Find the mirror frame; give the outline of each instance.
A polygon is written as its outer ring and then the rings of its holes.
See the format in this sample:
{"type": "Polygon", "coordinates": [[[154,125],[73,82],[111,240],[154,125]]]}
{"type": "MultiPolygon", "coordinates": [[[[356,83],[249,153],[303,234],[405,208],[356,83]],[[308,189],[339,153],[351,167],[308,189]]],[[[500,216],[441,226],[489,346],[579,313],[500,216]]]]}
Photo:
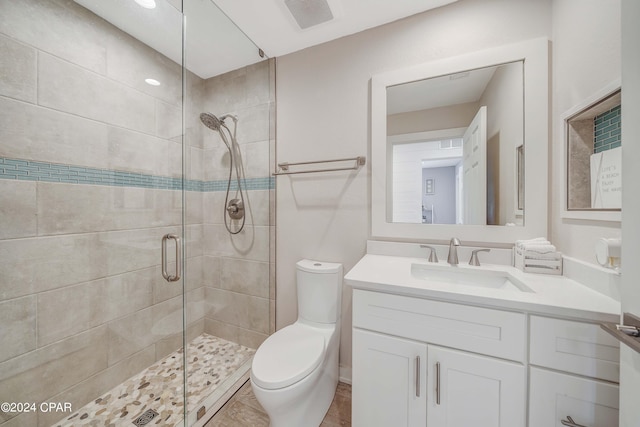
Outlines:
{"type": "Polygon", "coordinates": [[[547,236],[548,208],[549,118],[549,41],[545,38],[540,38],[433,61],[407,68],[390,71],[371,77],[371,237],[385,239],[440,242],[447,242],[453,237],[462,236],[465,245],[476,243],[513,244],[516,240],[547,236]],[[387,222],[387,117],[386,110],[387,100],[386,89],[390,86],[512,62],[524,60],[524,96],[525,200],[524,226],[469,225],[434,225],[387,222]]]}

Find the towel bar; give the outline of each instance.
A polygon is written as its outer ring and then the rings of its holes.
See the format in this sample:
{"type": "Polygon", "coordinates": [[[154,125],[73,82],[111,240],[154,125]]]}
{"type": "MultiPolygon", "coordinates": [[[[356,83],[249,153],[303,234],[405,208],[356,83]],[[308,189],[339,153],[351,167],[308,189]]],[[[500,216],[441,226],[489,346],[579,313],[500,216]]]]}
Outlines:
{"type": "Polygon", "coordinates": [[[278,163],[279,171],[272,174],[274,175],[286,175],[306,173],[327,172],[347,170],[357,170],[362,166],[366,164],[366,157],[362,156],[359,156],[354,158],[346,158],[330,160],[313,161],[289,163],[289,162],[278,163]],[[355,162],[352,166],[331,168],[324,168],[296,171],[289,171],[290,166],[308,165],[328,163],[346,162],[351,161],[355,162]]]}

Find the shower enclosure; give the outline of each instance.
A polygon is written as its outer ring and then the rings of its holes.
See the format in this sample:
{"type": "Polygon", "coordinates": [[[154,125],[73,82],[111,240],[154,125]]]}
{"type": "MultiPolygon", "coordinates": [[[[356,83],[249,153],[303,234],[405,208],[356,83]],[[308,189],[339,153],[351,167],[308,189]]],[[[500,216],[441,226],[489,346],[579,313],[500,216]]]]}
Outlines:
{"type": "Polygon", "coordinates": [[[0,403],[0,426],[161,425],[201,426],[247,378],[253,352],[274,328],[273,189],[271,170],[274,62],[260,57],[258,48],[209,0],[1,0],[0,5],[0,403]],[[239,220],[225,217],[225,201],[231,157],[219,133],[213,132],[199,120],[202,112],[237,118],[235,136],[245,176],[229,186],[232,193],[242,185],[245,226],[238,233],[239,220]]]}

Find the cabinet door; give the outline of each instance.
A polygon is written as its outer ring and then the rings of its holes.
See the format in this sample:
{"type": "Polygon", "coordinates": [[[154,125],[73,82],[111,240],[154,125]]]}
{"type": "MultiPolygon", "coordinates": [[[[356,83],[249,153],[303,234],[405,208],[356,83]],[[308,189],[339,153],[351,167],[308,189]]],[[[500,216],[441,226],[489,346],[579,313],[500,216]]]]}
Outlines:
{"type": "Polygon", "coordinates": [[[446,427],[472,426],[476,427],[521,426],[525,425],[526,389],[526,372],[523,365],[496,359],[433,346],[428,346],[428,380],[427,387],[429,395],[427,410],[427,426],[446,427]]]}
{"type": "Polygon", "coordinates": [[[354,329],[353,334],[352,409],[352,423],[353,427],[426,426],[426,368],[427,348],[426,344],[376,333],[354,329]]]}
{"type": "Polygon", "coordinates": [[[530,372],[530,394],[529,427],[563,427],[562,421],[568,422],[570,416],[575,425],[587,427],[603,427],[618,426],[618,386],[614,384],[531,367],[530,372]]]}

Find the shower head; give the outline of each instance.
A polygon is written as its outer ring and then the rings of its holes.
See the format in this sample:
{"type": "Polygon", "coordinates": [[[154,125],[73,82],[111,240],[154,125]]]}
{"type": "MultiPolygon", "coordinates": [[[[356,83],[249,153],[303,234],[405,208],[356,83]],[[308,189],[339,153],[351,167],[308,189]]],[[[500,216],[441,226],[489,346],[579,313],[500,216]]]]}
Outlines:
{"type": "Polygon", "coordinates": [[[220,131],[221,126],[224,126],[223,122],[214,115],[210,113],[201,113],[200,115],[200,119],[205,126],[212,130],[216,131],[220,131]]]}
{"type": "Polygon", "coordinates": [[[238,120],[237,116],[230,114],[226,114],[220,117],[220,121],[223,122],[228,118],[232,119],[235,122],[239,121],[238,120]]]}
{"type": "Polygon", "coordinates": [[[200,119],[205,126],[214,131],[219,133],[222,140],[231,154],[232,156],[232,145],[236,145],[235,138],[227,126],[224,122],[225,119],[231,117],[234,121],[234,123],[237,122],[237,118],[235,116],[227,114],[220,117],[220,118],[210,113],[200,113],[200,119]],[[223,129],[226,129],[232,143],[230,144],[228,139],[223,129]]]}
{"type": "Polygon", "coordinates": [[[219,118],[214,115],[210,113],[200,113],[200,119],[202,123],[210,129],[216,131],[220,131],[221,127],[227,128],[224,122],[227,118],[231,118],[237,124],[238,118],[231,114],[225,114],[219,118]]]}

